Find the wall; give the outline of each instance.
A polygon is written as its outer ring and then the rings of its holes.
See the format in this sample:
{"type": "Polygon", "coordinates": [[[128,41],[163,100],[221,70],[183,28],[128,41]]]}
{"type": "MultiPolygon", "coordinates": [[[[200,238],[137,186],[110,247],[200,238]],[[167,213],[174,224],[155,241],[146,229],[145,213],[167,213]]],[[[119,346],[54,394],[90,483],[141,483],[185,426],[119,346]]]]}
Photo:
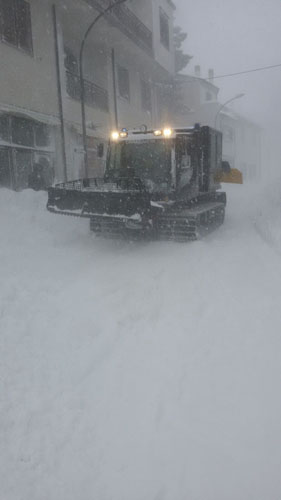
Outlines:
{"type": "Polygon", "coordinates": [[[0,54],[1,62],[0,83],[1,93],[0,102],[44,113],[58,117],[56,77],[55,57],[52,13],[50,3],[42,0],[34,1],[30,1],[32,25],[33,49],[33,54],[30,55],[4,42],[0,42],[0,54]]]}

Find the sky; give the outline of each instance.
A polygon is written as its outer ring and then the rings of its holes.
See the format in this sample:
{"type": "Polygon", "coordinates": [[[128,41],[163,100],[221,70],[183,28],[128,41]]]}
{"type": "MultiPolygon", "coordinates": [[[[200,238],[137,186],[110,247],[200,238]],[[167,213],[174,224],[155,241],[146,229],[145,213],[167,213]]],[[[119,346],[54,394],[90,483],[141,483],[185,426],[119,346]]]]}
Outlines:
{"type": "MultiPolygon", "coordinates": [[[[281,56],[280,52],[281,42],[281,0],[173,0],[177,8],[175,22],[189,35],[184,44],[184,51],[194,57],[183,72],[193,74],[195,65],[201,65],[201,77],[207,77],[209,68],[214,68],[215,76],[223,75],[271,65],[281,64],[281,56]]],[[[244,114],[249,118],[266,127],[281,128],[281,66],[270,70],[223,78],[218,78],[213,82],[220,88],[219,99],[222,103],[240,93],[245,93],[244,97],[236,100],[232,104],[234,110],[244,114]]]]}

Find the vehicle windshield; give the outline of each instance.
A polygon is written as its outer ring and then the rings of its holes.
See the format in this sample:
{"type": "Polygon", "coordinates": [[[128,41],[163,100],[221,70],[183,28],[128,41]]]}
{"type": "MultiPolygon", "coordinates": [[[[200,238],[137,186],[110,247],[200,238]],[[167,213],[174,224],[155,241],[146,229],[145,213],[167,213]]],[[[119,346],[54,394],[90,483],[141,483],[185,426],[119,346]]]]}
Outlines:
{"type": "Polygon", "coordinates": [[[171,188],[171,160],[172,140],[162,140],[158,139],[156,140],[112,143],[110,149],[107,168],[107,176],[111,179],[115,179],[119,177],[139,177],[149,192],[168,192],[171,188]]]}

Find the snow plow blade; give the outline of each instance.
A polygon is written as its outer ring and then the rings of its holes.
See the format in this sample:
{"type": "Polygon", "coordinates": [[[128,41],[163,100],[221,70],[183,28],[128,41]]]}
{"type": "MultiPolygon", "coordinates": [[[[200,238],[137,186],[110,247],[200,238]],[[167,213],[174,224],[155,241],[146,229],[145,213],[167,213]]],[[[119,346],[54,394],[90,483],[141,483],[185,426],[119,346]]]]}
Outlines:
{"type": "Polygon", "coordinates": [[[136,179],[121,179],[115,183],[107,183],[101,179],[84,179],[58,184],[48,189],[48,197],[47,208],[50,212],[67,215],[90,218],[95,215],[106,215],[130,217],[135,217],[136,214],[144,214],[150,207],[150,197],[147,193],[143,191],[136,179]]]}

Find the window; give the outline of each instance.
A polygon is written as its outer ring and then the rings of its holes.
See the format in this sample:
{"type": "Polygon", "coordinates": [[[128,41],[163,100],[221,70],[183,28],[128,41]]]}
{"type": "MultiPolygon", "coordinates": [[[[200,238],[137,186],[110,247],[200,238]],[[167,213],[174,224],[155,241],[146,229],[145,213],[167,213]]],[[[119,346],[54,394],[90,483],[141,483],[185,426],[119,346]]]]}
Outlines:
{"type": "Polygon", "coordinates": [[[32,53],[32,43],[31,20],[30,7],[29,3],[24,0],[0,0],[0,33],[1,39],[18,47],[28,52],[32,53]]]}
{"type": "Polygon", "coordinates": [[[150,83],[143,80],[141,80],[141,103],[143,110],[151,112],[152,108],[151,88],[150,83]]]}
{"type": "Polygon", "coordinates": [[[119,66],[118,69],[118,85],[119,93],[120,97],[121,97],[128,100],[130,99],[130,90],[129,73],[127,69],[119,66]]]}
{"type": "Polygon", "coordinates": [[[48,146],[50,142],[50,138],[48,126],[42,123],[38,122],[34,124],[35,138],[35,142],[36,146],[40,147],[44,147],[48,146]]]}
{"type": "Polygon", "coordinates": [[[64,60],[64,65],[66,70],[73,74],[78,75],[78,61],[74,54],[72,52],[68,47],[65,47],[64,51],[65,55],[64,60]]]}
{"type": "Polygon", "coordinates": [[[0,140],[11,143],[28,147],[37,148],[46,147],[50,145],[51,138],[50,135],[50,128],[46,124],[33,120],[19,116],[15,116],[6,114],[0,114],[0,140]]]}
{"type": "Polygon", "coordinates": [[[34,139],[33,122],[24,118],[12,117],[12,142],[19,145],[28,146],[34,146],[34,139]]]}
{"type": "Polygon", "coordinates": [[[9,2],[9,0],[1,0],[0,4],[1,14],[1,27],[0,25],[1,33],[1,38],[6,41],[15,45],[17,44],[16,36],[15,15],[15,6],[13,0],[9,2]]]}
{"type": "Polygon", "coordinates": [[[80,81],[79,76],[67,70],[66,73],[66,88],[68,95],[74,99],[79,100],[81,99],[81,92],[80,81]]]}
{"type": "Polygon", "coordinates": [[[169,25],[169,19],[168,17],[161,7],[160,8],[160,40],[163,46],[168,50],[169,50],[170,46],[169,25]]]}
{"type": "Polygon", "coordinates": [[[16,0],[16,22],[18,45],[19,47],[28,51],[32,53],[32,46],[31,25],[30,6],[26,1],[20,0],[16,0]]]}
{"type": "Polygon", "coordinates": [[[9,153],[8,148],[0,148],[0,187],[4,187],[9,188],[12,186],[11,172],[10,167],[10,157],[9,153]]]}
{"type": "Polygon", "coordinates": [[[9,116],[5,114],[1,114],[3,115],[0,115],[0,140],[7,142],[10,142],[9,120],[9,116]]]}

